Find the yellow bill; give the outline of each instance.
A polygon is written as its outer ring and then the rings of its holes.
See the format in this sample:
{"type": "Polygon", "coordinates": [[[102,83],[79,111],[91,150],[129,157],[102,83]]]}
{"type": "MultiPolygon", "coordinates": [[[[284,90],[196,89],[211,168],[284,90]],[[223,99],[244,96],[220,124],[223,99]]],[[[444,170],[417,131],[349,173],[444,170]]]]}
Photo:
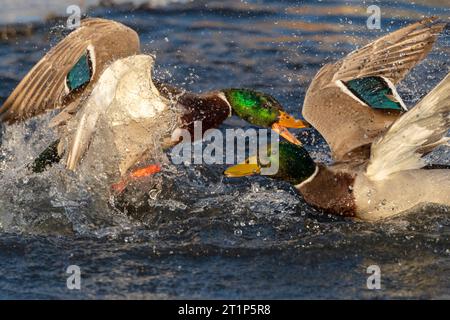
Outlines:
{"type": "Polygon", "coordinates": [[[245,162],[240,164],[235,165],[225,170],[224,174],[228,177],[240,177],[249,176],[251,175],[260,174],[260,170],[261,168],[259,164],[257,162],[257,158],[256,156],[252,156],[245,160],[245,162]]]}
{"type": "Polygon", "coordinates": [[[277,122],[272,125],[272,130],[273,130],[288,141],[296,145],[300,145],[301,146],[302,144],[291,132],[277,122]]]}
{"type": "Polygon", "coordinates": [[[277,124],[282,127],[289,128],[294,128],[298,129],[310,127],[310,125],[305,121],[297,119],[287,113],[283,111],[280,111],[280,115],[277,124]]]}

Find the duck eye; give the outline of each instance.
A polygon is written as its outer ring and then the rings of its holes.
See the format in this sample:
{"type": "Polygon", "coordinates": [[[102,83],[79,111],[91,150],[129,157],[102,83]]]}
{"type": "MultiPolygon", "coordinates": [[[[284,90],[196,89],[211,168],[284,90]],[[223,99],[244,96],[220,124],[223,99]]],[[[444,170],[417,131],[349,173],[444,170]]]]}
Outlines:
{"type": "Polygon", "coordinates": [[[77,62],[69,72],[67,75],[66,80],[67,86],[71,92],[79,89],[85,86],[90,80],[92,76],[92,64],[89,56],[87,52],[81,56],[77,62]]]}

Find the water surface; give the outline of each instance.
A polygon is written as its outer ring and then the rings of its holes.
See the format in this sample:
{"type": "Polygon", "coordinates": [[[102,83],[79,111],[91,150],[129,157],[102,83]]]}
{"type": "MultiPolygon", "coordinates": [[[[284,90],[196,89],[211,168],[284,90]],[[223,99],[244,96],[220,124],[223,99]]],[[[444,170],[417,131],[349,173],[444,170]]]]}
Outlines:
{"type": "MultiPolygon", "coordinates": [[[[426,206],[390,220],[373,224],[325,215],[311,208],[289,184],[260,177],[228,180],[222,176],[223,166],[171,166],[153,181],[155,188],[145,209],[125,213],[112,207],[109,199],[84,185],[58,165],[40,175],[28,175],[24,166],[54,139],[54,133],[41,126],[48,122],[48,115],[27,123],[2,129],[0,142],[0,298],[288,298],[450,298],[450,221],[449,208],[426,206]],[[82,273],[82,287],[80,291],[67,290],[65,269],[70,265],[79,265],[82,273]],[[379,265],[382,273],[382,290],[372,291],[366,288],[367,266],[379,265]]],[[[382,30],[368,30],[366,7],[357,1],[159,1],[158,6],[85,7],[86,14],[121,21],[139,32],[144,52],[155,54],[157,63],[155,77],[196,92],[240,86],[271,92],[293,115],[300,116],[302,102],[310,80],[324,63],[338,59],[381,35],[418,20],[425,15],[437,15],[449,22],[450,5],[440,1],[378,1],[382,14],[382,30]]],[[[65,32],[63,19],[46,21],[44,7],[35,6],[30,14],[13,6],[19,1],[11,1],[10,14],[0,13],[0,25],[21,29],[15,23],[31,23],[29,31],[6,37],[0,43],[0,103],[5,99],[24,75],[65,32]]],[[[398,88],[407,106],[412,106],[449,72],[450,37],[448,29],[425,62],[415,69],[398,88]]],[[[317,161],[329,161],[329,152],[320,135],[313,131],[298,132],[317,161]]],[[[441,150],[430,157],[434,163],[449,163],[449,150],[441,150]]],[[[248,128],[248,123],[232,118],[221,129],[233,126],[248,128]]],[[[61,13],[61,4],[47,0],[45,7],[61,13]]]]}

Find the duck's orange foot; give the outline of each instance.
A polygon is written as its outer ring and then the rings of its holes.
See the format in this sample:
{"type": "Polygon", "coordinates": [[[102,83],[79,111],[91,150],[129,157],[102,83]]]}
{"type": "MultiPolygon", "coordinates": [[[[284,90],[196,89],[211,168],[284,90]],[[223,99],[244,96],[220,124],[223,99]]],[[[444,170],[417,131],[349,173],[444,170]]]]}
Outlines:
{"type": "Polygon", "coordinates": [[[141,179],[152,175],[157,173],[161,171],[161,166],[158,164],[155,164],[140,168],[134,170],[129,174],[123,178],[119,182],[112,185],[111,188],[113,191],[120,194],[121,193],[125,190],[129,182],[135,180],[141,179]]]}
{"type": "Polygon", "coordinates": [[[158,164],[154,164],[142,168],[136,169],[131,172],[129,176],[135,179],[147,177],[151,175],[155,174],[161,171],[161,166],[158,164]]]}

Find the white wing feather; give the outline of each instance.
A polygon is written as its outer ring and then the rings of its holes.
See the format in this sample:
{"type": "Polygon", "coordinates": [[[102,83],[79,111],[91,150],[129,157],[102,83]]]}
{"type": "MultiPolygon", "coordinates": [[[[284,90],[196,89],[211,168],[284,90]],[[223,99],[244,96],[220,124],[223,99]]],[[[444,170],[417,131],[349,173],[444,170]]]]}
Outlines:
{"type": "Polygon", "coordinates": [[[92,136],[95,131],[97,122],[102,113],[106,112],[115,97],[115,93],[120,76],[127,70],[122,61],[126,59],[122,59],[116,61],[103,72],[100,78],[86,104],[78,113],[80,117],[73,140],[69,149],[66,167],[70,170],[75,170],[82,156],[87,149],[92,136]]]}
{"type": "Polygon", "coordinates": [[[393,173],[406,170],[419,169],[426,165],[423,159],[423,155],[431,151],[438,146],[447,144],[450,140],[446,135],[450,127],[450,73],[426,96],[412,109],[396,121],[382,137],[372,144],[370,161],[366,173],[369,178],[373,180],[383,180],[393,173]]]}
{"type": "MultiPolygon", "coordinates": [[[[159,97],[159,93],[153,84],[151,74],[155,59],[149,55],[136,55],[117,60],[110,65],[102,74],[91,95],[82,109],[78,111],[77,117],[73,119],[76,123],[76,127],[73,133],[67,159],[67,169],[75,170],[82,157],[88,148],[91,141],[96,134],[103,134],[98,124],[99,119],[105,120],[110,128],[116,127],[118,128],[131,122],[139,123],[144,119],[151,119],[166,110],[166,104],[159,97]]],[[[130,129],[121,135],[123,140],[119,153],[132,158],[134,163],[138,154],[139,155],[148,147],[150,136],[145,139],[139,139],[141,130],[130,129]],[[125,144],[130,141],[136,141],[136,148],[125,144]],[[131,149],[136,149],[134,154],[131,149]]],[[[120,172],[123,174],[127,167],[120,172]]],[[[143,124],[138,124],[139,129],[143,124]]]]}

